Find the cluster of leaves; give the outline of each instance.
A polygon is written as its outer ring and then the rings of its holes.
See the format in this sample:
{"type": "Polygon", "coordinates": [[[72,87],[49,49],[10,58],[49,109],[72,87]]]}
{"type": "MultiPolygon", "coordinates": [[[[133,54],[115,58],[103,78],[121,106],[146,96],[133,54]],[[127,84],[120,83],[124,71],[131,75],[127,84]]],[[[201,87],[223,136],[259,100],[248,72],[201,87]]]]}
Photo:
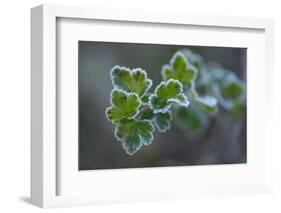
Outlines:
{"type": "Polygon", "coordinates": [[[218,64],[210,63],[206,63],[201,56],[190,51],[186,49],[180,51],[185,57],[189,63],[193,65],[198,70],[198,74],[191,84],[191,88],[184,90],[191,102],[190,106],[187,108],[177,108],[175,111],[175,124],[184,131],[187,137],[192,138],[196,138],[201,137],[208,128],[211,120],[213,118],[218,114],[220,109],[229,112],[230,115],[241,115],[241,113],[246,107],[246,98],[245,85],[243,81],[239,79],[233,71],[224,68],[218,64]]]}
{"type": "Polygon", "coordinates": [[[210,69],[199,55],[195,54],[188,50],[184,49],[175,53],[169,64],[164,65],[161,71],[162,81],[151,94],[152,81],[148,77],[146,71],[140,68],[130,69],[125,67],[117,66],[113,67],[110,74],[114,88],[111,94],[111,106],[105,110],[107,117],[115,126],[115,137],[122,142],[122,145],[127,154],[132,155],[136,153],[142,146],[151,144],[153,140],[153,133],[155,128],[160,132],[165,132],[170,129],[173,116],[177,126],[185,131],[186,134],[191,137],[201,135],[208,126],[209,121],[211,117],[216,115],[219,105],[228,110],[232,110],[244,104],[245,100],[244,84],[231,72],[218,67],[210,69]]]}

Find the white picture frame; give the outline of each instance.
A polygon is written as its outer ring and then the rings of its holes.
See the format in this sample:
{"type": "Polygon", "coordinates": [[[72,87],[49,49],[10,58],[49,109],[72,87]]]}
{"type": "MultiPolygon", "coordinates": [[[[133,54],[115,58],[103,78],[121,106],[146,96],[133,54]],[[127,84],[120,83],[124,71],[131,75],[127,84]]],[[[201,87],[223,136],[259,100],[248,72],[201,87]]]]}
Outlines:
{"type": "MultiPolygon", "coordinates": [[[[43,208],[52,207],[87,205],[99,203],[107,203],[150,200],[160,200],[202,196],[246,194],[269,192],[271,176],[270,169],[266,147],[270,146],[270,134],[274,129],[271,124],[272,114],[265,112],[271,108],[272,98],[270,91],[272,87],[273,69],[273,21],[269,19],[246,18],[236,17],[221,17],[200,15],[155,13],[144,11],[128,11],[67,6],[42,5],[31,9],[31,52],[32,60],[31,64],[32,82],[32,116],[31,120],[32,126],[31,159],[31,199],[32,203],[43,208]],[[57,90],[60,86],[57,77],[57,69],[59,69],[57,61],[59,44],[57,40],[58,32],[58,22],[61,18],[65,19],[115,21],[120,24],[128,22],[137,24],[142,23],[165,26],[167,28],[174,26],[198,26],[202,28],[221,29],[229,32],[243,30],[255,30],[263,34],[255,41],[262,44],[262,53],[254,56],[261,59],[263,65],[260,69],[260,76],[252,81],[253,87],[249,89],[247,96],[253,94],[256,87],[262,95],[260,99],[252,99],[252,103],[259,103],[263,101],[255,112],[263,113],[262,121],[267,131],[258,131],[258,137],[265,139],[256,147],[250,150],[256,163],[246,165],[240,167],[214,168],[210,167],[215,173],[210,179],[222,177],[228,178],[233,172],[233,178],[225,181],[219,179],[216,183],[202,185],[199,176],[211,175],[211,170],[207,168],[203,169],[187,169],[191,171],[195,173],[191,178],[193,187],[180,188],[175,184],[166,184],[160,181],[156,187],[142,185],[133,190],[126,186],[116,188],[117,192],[109,189],[104,190],[106,181],[110,181],[113,175],[121,180],[128,176],[137,178],[137,175],[145,180],[151,177],[148,173],[153,173],[153,177],[159,175],[163,176],[167,175],[171,180],[175,180],[177,175],[186,176],[187,167],[182,167],[181,169],[173,168],[130,170],[100,172],[99,174],[84,174],[81,178],[70,172],[75,170],[77,165],[68,170],[64,170],[64,158],[60,157],[63,146],[58,146],[58,100],[61,96],[57,90]],[[99,188],[95,185],[88,187],[92,190],[97,189],[95,194],[88,194],[84,186],[78,182],[89,182],[92,177],[105,182],[99,188]],[[69,181],[60,177],[65,171],[69,181]],[[65,193],[60,192],[61,184],[66,188],[65,193]],[[264,87],[257,88],[259,82],[263,82],[264,87]],[[235,175],[236,172],[247,174],[244,176],[235,175]],[[258,166],[257,161],[263,165],[258,166]],[[73,191],[80,193],[71,193],[73,191]],[[150,187],[151,191],[147,192],[150,187]]],[[[250,116],[249,125],[254,125],[254,116],[250,116]]],[[[80,35],[74,33],[70,37],[76,40],[80,35]]],[[[251,128],[259,130],[260,126],[254,126],[251,128]]],[[[233,43],[235,45],[244,45],[242,40],[239,44],[233,43]]],[[[64,150],[64,156],[68,156],[67,151],[64,150]]],[[[254,42],[250,48],[254,49],[254,42]]],[[[69,159],[75,162],[76,158],[69,159]]],[[[75,119],[70,119],[73,124],[75,119]]],[[[71,81],[67,83],[72,85],[71,81]]]]}

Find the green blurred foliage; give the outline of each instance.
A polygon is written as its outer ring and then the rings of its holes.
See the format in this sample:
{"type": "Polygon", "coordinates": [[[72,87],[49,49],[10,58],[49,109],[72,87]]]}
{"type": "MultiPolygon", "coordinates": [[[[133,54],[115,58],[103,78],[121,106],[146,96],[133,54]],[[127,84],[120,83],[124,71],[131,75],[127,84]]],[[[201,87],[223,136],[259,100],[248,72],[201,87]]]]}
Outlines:
{"type": "Polygon", "coordinates": [[[245,84],[237,77],[233,71],[225,69],[221,66],[217,64],[210,64],[205,62],[201,56],[187,49],[184,49],[180,51],[186,58],[188,62],[198,69],[198,73],[197,78],[191,83],[192,87],[188,88],[185,92],[192,104],[186,109],[180,108],[176,110],[175,123],[182,129],[188,133],[187,136],[191,138],[194,137],[199,137],[203,135],[209,124],[211,119],[217,114],[219,110],[224,110],[228,112],[229,116],[233,116],[237,119],[242,118],[246,109],[246,97],[245,84]]]}

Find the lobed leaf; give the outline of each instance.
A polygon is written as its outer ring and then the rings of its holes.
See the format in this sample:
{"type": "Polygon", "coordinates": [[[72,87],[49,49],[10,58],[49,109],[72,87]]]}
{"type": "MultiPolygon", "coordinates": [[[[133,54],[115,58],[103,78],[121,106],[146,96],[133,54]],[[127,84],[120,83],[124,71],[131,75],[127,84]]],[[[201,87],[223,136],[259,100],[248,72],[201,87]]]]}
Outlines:
{"type": "Polygon", "coordinates": [[[230,71],[225,71],[225,75],[221,78],[221,80],[217,82],[212,84],[210,87],[212,94],[218,99],[219,103],[223,108],[227,110],[231,110],[235,108],[236,105],[244,104],[246,95],[245,92],[245,86],[243,82],[233,73],[230,71]]]}
{"type": "Polygon", "coordinates": [[[165,132],[170,129],[172,117],[172,114],[169,110],[168,112],[162,113],[162,112],[155,114],[154,119],[155,120],[153,120],[156,127],[160,132],[165,132]]]}
{"type": "Polygon", "coordinates": [[[156,128],[161,132],[165,132],[169,129],[170,129],[172,117],[172,113],[169,111],[168,111],[164,113],[160,112],[155,114],[151,108],[144,108],[146,109],[141,110],[138,116],[139,119],[143,119],[152,121],[156,128]]]}
{"type": "Polygon", "coordinates": [[[244,89],[242,84],[238,81],[231,82],[223,85],[222,88],[222,93],[223,97],[229,99],[227,98],[232,99],[237,99],[242,96],[244,89]]]}
{"type": "Polygon", "coordinates": [[[195,100],[199,107],[200,107],[207,112],[212,113],[210,112],[215,112],[217,109],[217,99],[215,97],[209,96],[199,96],[195,98],[195,100]]]}
{"type": "Polygon", "coordinates": [[[186,133],[187,137],[191,138],[195,138],[201,136],[203,132],[204,133],[207,128],[209,124],[209,118],[206,113],[196,106],[196,104],[192,103],[188,108],[182,107],[177,108],[175,111],[175,115],[174,117],[176,125],[186,133]]]}
{"type": "Polygon", "coordinates": [[[203,57],[198,54],[195,53],[188,49],[183,49],[182,48],[181,53],[184,55],[188,62],[194,66],[195,66],[199,71],[202,66],[203,66],[204,62],[203,57]]]}
{"type": "Polygon", "coordinates": [[[132,93],[128,93],[117,89],[114,89],[111,94],[111,102],[112,106],[106,109],[106,114],[108,119],[112,121],[115,124],[119,124],[122,118],[134,117],[137,113],[141,105],[139,98],[136,94],[132,93]]]}
{"type": "Polygon", "coordinates": [[[189,102],[187,98],[183,93],[182,84],[177,80],[175,80],[171,79],[166,82],[162,82],[156,87],[154,95],[153,93],[149,98],[149,104],[151,108],[152,108],[154,113],[158,113],[160,112],[164,113],[168,111],[171,107],[173,103],[176,103],[182,106],[188,107],[189,103],[189,102]]]}
{"type": "Polygon", "coordinates": [[[143,145],[147,145],[151,144],[153,140],[153,136],[154,128],[151,122],[147,120],[127,119],[123,119],[121,123],[116,127],[115,131],[115,135],[118,140],[122,141],[122,145],[127,154],[132,155],[136,153],[142,146],[143,145]]]}
{"type": "Polygon", "coordinates": [[[147,74],[146,71],[145,71],[140,68],[138,68],[131,70],[130,69],[125,67],[115,66],[111,71],[112,82],[114,86],[115,87],[119,89],[123,90],[127,92],[133,92],[137,94],[140,97],[144,96],[151,87],[152,86],[152,82],[151,80],[147,78],[147,74]]]}
{"type": "Polygon", "coordinates": [[[144,108],[140,111],[138,115],[138,119],[145,120],[151,120],[151,122],[154,118],[154,115],[156,114],[154,114],[152,109],[148,107],[144,108]]]}
{"type": "Polygon", "coordinates": [[[177,80],[184,85],[188,85],[189,84],[196,79],[197,75],[197,70],[193,65],[189,64],[186,58],[182,53],[178,51],[175,54],[172,58],[169,65],[165,65],[163,66],[161,71],[162,77],[165,81],[170,79],[174,79],[177,80]]]}

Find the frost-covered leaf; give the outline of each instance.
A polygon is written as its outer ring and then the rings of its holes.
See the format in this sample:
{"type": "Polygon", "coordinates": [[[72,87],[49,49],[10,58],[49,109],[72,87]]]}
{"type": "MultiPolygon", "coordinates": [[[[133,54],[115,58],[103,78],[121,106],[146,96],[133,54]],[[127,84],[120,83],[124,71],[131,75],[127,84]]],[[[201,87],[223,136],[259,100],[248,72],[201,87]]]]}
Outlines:
{"type": "Polygon", "coordinates": [[[111,94],[111,102],[112,106],[106,109],[106,114],[108,119],[112,121],[115,124],[119,124],[121,119],[124,118],[133,117],[138,111],[141,104],[139,98],[136,94],[132,93],[128,93],[117,89],[114,89],[111,94]]]}
{"type": "Polygon", "coordinates": [[[141,100],[143,104],[147,104],[149,101],[149,99],[150,93],[146,93],[146,94],[142,96],[141,100]]]}
{"type": "Polygon", "coordinates": [[[209,73],[208,71],[209,77],[209,82],[207,83],[217,83],[222,81],[222,80],[225,76],[227,74],[225,70],[217,65],[210,64],[209,66],[208,64],[209,73]]]}
{"type": "Polygon", "coordinates": [[[167,112],[171,107],[173,103],[176,103],[183,106],[188,107],[189,103],[188,99],[187,98],[183,93],[182,84],[177,80],[176,80],[171,79],[166,82],[162,82],[156,87],[155,92],[155,93],[150,96],[149,101],[150,106],[153,110],[154,113],[162,112],[163,113],[167,112]]]}
{"type": "Polygon", "coordinates": [[[215,97],[209,96],[199,96],[195,98],[196,103],[197,101],[198,106],[199,106],[204,110],[208,112],[215,112],[217,109],[217,99],[215,97]]]}
{"type": "Polygon", "coordinates": [[[214,83],[210,85],[210,90],[213,96],[215,96],[222,107],[227,110],[231,110],[235,108],[236,105],[244,104],[245,102],[246,97],[245,86],[244,84],[233,72],[229,71],[224,71],[226,72],[220,81],[214,82],[214,83]]]}
{"type": "Polygon", "coordinates": [[[128,119],[123,119],[121,123],[116,127],[115,131],[115,135],[118,140],[122,141],[122,145],[127,154],[132,155],[136,153],[142,146],[143,145],[148,145],[152,143],[153,139],[153,134],[154,128],[150,121],[146,120],[128,119]]]}
{"type": "Polygon", "coordinates": [[[141,97],[145,95],[152,85],[152,81],[151,80],[147,78],[147,74],[146,71],[145,71],[140,68],[138,68],[131,70],[130,69],[125,67],[116,66],[111,70],[111,74],[113,85],[119,89],[121,89],[128,92],[133,92],[137,94],[141,97]]]}
{"type": "Polygon", "coordinates": [[[156,127],[160,132],[165,132],[169,129],[170,129],[172,117],[172,115],[170,111],[169,111],[165,113],[156,113],[154,116],[154,120],[153,120],[156,127]]]}
{"type": "Polygon", "coordinates": [[[163,66],[161,71],[162,77],[164,80],[173,79],[177,80],[183,84],[183,85],[187,85],[189,84],[196,79],[197,75],[197,70],[193,65],[189,64],[187,60],[184,55],[180,52],[177,52],[172,58],[169,65],[165,65],[163,66]]]}
{"type": "Polygon", "coordinates": [[[155,126],[160,132],[164,132],[170,129],[170,124],[172,119],[172,115],[170,111],[168,111],[164,113],[160,112],[155,114],[151,108],[145,108],[140,111],[138,115],[138,118],[144,120],[148,120],[152,121],[155,126]]]}
{"type": "Polygon", "coordinates": [[[233,81],[225,83],[223,83],[222,88],[222,94],[224,98],[229,99],[237,99],[243,95],[244,87],[242,83],[238,80],[233,80],[233,81]]]}
{"type": "Polygon", "coordinates": [[[186,57],[189,63],[193,65],[198,69],[200,69],[202,65],[203,67],[204,62],[203,57],[198,54],[195,53],[188,49],[185,49],[181,50],[182,54],[186,57]]]}
{"type": "Polygon", "coordinates": [[[188,108],[182,107],[175,109],[174,119],[177,126],[184,131],[189,138],[193,138],[201,136],[203,134],[207,128],[209,123],[209,118],[206,113],[196,106],[197,105],[193,103],[192,102],[188,108]]]}
{"type": "Polygon", "coordinates": [[[144,120],[153,120],[154,118],[154,114],[152,109],[148,107],[147,107],[145,108],[144,108],[139,112],[138,117],[139,119],[144,120]]]}

